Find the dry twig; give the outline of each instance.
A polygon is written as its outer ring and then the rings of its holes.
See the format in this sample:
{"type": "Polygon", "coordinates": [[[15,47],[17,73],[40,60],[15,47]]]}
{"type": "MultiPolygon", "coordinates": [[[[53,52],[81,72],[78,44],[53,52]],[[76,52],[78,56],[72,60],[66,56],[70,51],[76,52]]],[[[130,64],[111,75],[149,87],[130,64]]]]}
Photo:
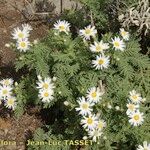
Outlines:
{"type": "Polygon", "coordinates": [[[137,5],[138,6],[128,8],[125,13],[124,13],[119,16],[119,20],[122,24],[124,28],[125,27],[129,28],[131,26],[137,26],[138,28],[137,32],[142,33],[144,30],[144,34],[147,35],[149,33],[150,29],[150,5],[149,0],[139,0],[139,1],[137,5]]]}

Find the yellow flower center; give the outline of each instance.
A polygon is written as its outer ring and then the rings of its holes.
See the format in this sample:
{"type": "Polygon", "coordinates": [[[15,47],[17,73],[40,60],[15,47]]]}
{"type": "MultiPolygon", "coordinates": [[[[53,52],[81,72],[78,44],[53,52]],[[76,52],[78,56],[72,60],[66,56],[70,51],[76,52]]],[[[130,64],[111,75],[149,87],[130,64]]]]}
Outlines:
{"type": "Polygon", "coordinates": [[[103,127],[103,122],[99,122],[98,127],[100,129],[104,128],[103,127]]]}
{"type": "Polygon", "coordinates": [[[82,106],[83,109],[88,109],[88,104],[84,103],[82,106]]]}
{"type": "Polygon", "coordinates": [[[117,41],[115,41],[114,44],[115,47],[119,47],[120,45],[121,44],[117,41]]]}
{"type": "Polygon", "coordinates": [[[131,103],[128,107],[129,109],[133,111],[134,109],[134,105],[132,104],[131,103]]]}
{"type": "Polygon", "coordinates": [[[22,48],[23,46],[23,48],[26,47],[26,43],[25,42],[21,42],[20,44],[22,48]]]}
{"type": "Polygon", "coordinates": [[[5,80],[4,83],[5,85],[9,85],[9,80],[5,80]]]}
{"type": "Polygon", "coordinates": [[[88,35],[91,34],[91,29],[85,29],[85,33],[88,35]]]}
{"type": "Polygon", "coordinates": [[[91,125],[93,123],[93,119],[92,118],[88,118],[87,121],[87,123],[91,125]]]}
{"type": "Polygon", "coordinates": [[[48,89],[49,85],[46,83],[44,83],[43,88],[48,89]]]}
{"type": "Polygon", "coordinates": [[[12,99],[10,99],[6,102],[10,105],[13,105],[14,104],[14,100],[12,99]]]}
{"type": "Polygon", "coordinates": [[[23,38],[24,36],[24,34],[23,33],[19,33],[18,36],[19,38],[23,38]]]}
{"type": "Polygon", "coordinates": [[[139,115],[136,115],[132,118],[134,118],[134,120],[138,121],[140,119],[139,115]]]}
{"type": "Polygon", "coordinates": [[[46,91],[44,94],[45,97],[48,97],[49,95],[48,91],[47,93],[46,91]]]}
{"type": "Polygon", "coordinates": [[[98,45],[97,47],[96,45],[96,51],[102,51],[102,46],[98,45]]]}
{"type": "Polygon", "coordinates": [[[97,94],[98,93],[94,92],[91,94],[94,99],[97,95],[97,94]]]}
{"type": "Polygon", "coordinates": [[[137,100],[138,97],[135,95],[131,97],[135,100],[137,100]]]}
{"type": "Polygon", "coordinates": [[[104,60],[102,59],[101,58],[98,62],[99,66],[100,65],[104,64],[104,60]]]}
{"type": "Polygon", "coordinates": [[[126,36],[127,34],[127,32],[123,31],[121,32],[122,36],[126,36]]]}
{"type": "Polygon", "coordinates": [[[3,94],[5,95],[9,92],[7,90],[3,90],[3,94]]]}
{"type": "Polygon", "coordinates": [[[65,30],[65,26],[64,25],[60,25],[59,27],[60,31],[64,31],[65,30]]]}

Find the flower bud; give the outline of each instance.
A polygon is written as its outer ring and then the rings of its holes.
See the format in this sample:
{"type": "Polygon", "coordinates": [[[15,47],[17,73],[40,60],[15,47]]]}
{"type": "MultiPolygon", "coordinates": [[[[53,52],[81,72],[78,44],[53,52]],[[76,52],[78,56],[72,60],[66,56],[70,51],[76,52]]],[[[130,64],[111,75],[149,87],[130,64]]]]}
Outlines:
{"type": "Polygon", "coordinates": [[[89,137],[85,136],[84,135],[83,140],[87,140],[87,138],[89,137]]]}
{"type": "Polygon", "coordinates": [[[18,84],[19,83],[15,82],[15,86],[18,86],[18,84]]]}
{"type": "Polygon", "coordinates": [[[38,42],[37,38],[36,40],[32,41],[34,42],[32,43],[36,45],[38,42]]]}
{"type": "Polygon", "coordinates": [[[6,42],[5,47],[9,48],[11,46],[9,45],[11,44],[7,43],[6,42]]]}
{"type": "Polygon", "coordinates": [[[118,106],[115,107],[116,110],[120,110],[120,107],[118,106]]]}
{"type": "Polygon", "coordinates": [[[104,107],[107,105],[104,103],[103,106],[104,107]]]}
{"type": "Polygon", "coordinates": [[[56,81],[57,79],[57,77],[53,77],[53,79],[51,80],[56,81]]]}
{"type": "Polygon", "coordinates": [[[100,117],[100,113],[98,113],[95,115],[99,118],[100,117]]]}
{"type": "Polygon", "coordinates": [[[117,57],[116,60],[119,61],[121,59],[117,57]]]}
{"type": "Polygon", "coordinates": [[[142,102],[145,102],[146,100],[146,98],[142,98],[142,102]]]}
{"type": "Polygon", "coordinates": [[[110,109],[112,109],[112,106],[109,104],[106,106],[110,109]]]}
{"type": "Polygon", "coordinates": [[[54,35],[58,35],[59,34],[55,32],[54,35]]]}
{"type": "Polygon", "coordinates": [[[64,101],[64,105],[67,106],[69,105],[69,102],[68,101],[64,101]]]}
{"type": "Polygon", "coordinates": [[[38,80],[42,80],[42,77],[39,75],[37,76],[38,80]]]}

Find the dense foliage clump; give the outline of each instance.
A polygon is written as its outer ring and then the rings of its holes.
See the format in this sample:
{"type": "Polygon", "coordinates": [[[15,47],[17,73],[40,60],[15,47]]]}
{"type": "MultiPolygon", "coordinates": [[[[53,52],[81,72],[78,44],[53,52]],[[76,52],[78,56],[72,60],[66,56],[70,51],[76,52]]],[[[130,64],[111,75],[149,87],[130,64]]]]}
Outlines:
{"type": "MultiPolygon", "coordinates": [[[[123,28],[118,28],[119,22],[116,23],[115,31],[111,32],[110,26],[112,22],[109,21],[110,14],[104,12],[107,12],[106,4],[111,4],[108,6],[113,6],[113,1],[101,1],[81,0],[82,4],[85,6],[90,18],[90,21],[84,18],[83,22],[77,23],[70,16],[75,14],[68,14],[67,19],[72,22],[58,20],[45,38],[40,41],[31,42],[29,39],[30,31],[33,29],[28,24],[24,25],[20,28],[16,28],[13,33],[13,38],[16,44],[11,44],[12,48],[17,51],[18,58],[15,63],[16,71],[23,69],[27,70],[27,72],[16,85],[14,91],[16,98],[14,111],[17,116],[21,116],[28,105],[38,106],[42,109],[46,109],[49,115],[55,118],[48,122],[44,129],[38,129],[34,135],[33,140],[38,141],[43,141],[47,143],[51,140],[55,141],[87,139],[92,140],[92,145],[85,146],[81,144],[59,145],[52,146],[52,149],[59,149],[84,148],[96,150],[111,150],[116,149],[121,150],[141,148],[143,142],[145,148],[149,147],[146,141],[150,139],[149,129],[150,121],[149,109],[150,101],[150,63],[148,55],[141,54],[141,50],[140,40],[135,34],[131,34],[123,28]],[[103,31],[104,35],[98,32],[103,31]]],[[[49,144],[41,145],[30,145],[28,149],[42,150],[49,149],[49,144]]],[[[85,17],[80,11],[78,15],[85,17]]],[[[78,21],[80,20],[76,15],[78,21]]]]}

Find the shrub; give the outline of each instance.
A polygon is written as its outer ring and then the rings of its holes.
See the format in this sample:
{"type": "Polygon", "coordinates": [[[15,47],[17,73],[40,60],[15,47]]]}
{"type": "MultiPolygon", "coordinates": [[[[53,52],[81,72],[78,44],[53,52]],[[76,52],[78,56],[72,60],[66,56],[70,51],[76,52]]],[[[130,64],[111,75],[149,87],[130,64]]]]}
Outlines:
{"type": "MultiPolygon", "coordinates": [[[[58,21],[50,31],[47,37],[37,43],[36,44],[23,39],[17,41],[17,45],[12,47],[19,49],[16,51],[25,51],[23,52],[18,52],[18,59],[15,64],[17,71],[23,68],[28,70],[28,73],[23,76],[18,85],[16,92],[18,102],[15,111],[16,115],[21,115],[27,104],[39,105],[42,108],[48,109],[49,116],[54,116],[54,120],[48,123],[45,130],[41,129],[38,129],[33,138],[35,140],[48,142],[48,140],[63,140],[68,139],[72,140],[89,138],[93,140],[93,144],[85,147],[92,150],[99,149],[103,150],[120,149],[134,149],[145,140],[147,141],[150,139],[149,130],[149,107],[150,91],[149,93],[150,83],[149,73],[150,65],[148,55],[141,55],[140,50],[139,39],[122,29],[115,34],[111,33],[107,33],[99,39],[96,28],[91,25],[79,31],[80,36],[73,37],[70,32],[70,24],[65,21],[58,21]],[[19,47],[18,42],[26,42],[28,47],[19,47]],[[81,106],[84,102],[84,107],[81,106]]],[[[30,145],[28,149],[49,149],[49,145],[45,144],[44,146],[34,145],[30,145]]],[[[54,149],[66,149],[70,146],[76,147],[74,144],[58,146],[57,144],[54,149]]],[[[82,144],[76,146],[84,148],[82,144]]],[[[18,28],[16,32],[20,31],[18,28]]],[[[24,25],[22,30],[24,30],[24,25]]]]}

